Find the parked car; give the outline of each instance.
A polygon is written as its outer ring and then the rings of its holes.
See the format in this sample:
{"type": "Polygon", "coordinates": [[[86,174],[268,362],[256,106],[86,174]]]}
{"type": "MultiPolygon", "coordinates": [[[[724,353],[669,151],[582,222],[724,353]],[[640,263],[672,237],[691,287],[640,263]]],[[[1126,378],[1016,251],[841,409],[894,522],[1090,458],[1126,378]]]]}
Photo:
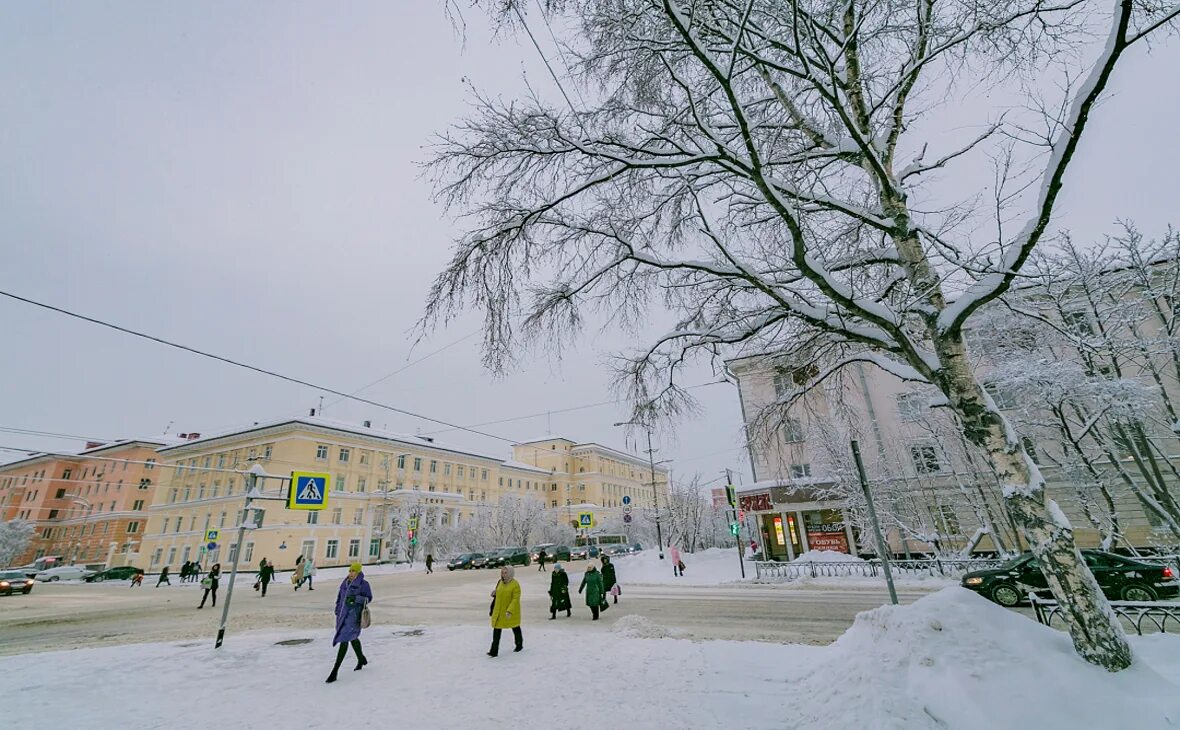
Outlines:
{"type": "Polygon", "coordinates": [[[619,555],[626,555],[631,551],[627,545],[609,545],[602,548],[602,554],[613,557],[619,555]]]}
{"type": "Polygon", "coordinates": [[[580,546],[571,548],[570,560],[580,560],[598,557],[600,553],[599,547],[591,545],[592,546],[580,546]]]}
{"type": "Polygon", "coordinates": [[[551,543],[547,543],[543,544],[535,545],[529,548],[529,552],[531,560],[536,561],[539,559],[539,553],[543,550],[546,554],[547,561],[551,561],[553,557],[553,550],[556,546],[551,543]]]}
{"type": "Polygon", "coordinates": [[[495,565],[489,567],[501,567],[507,565],[529,566],[531,562],[529,552],[526,547],[520,547],[511,547],[498,550],[495,555],[495,565]]]}
{"type": "Polygon", "coordinates": [[[641,544],[637,542],[630,546],[630,552],[635,553],[642,552],[643,548],[641,544]]]}
{"type": "Polygon", "coordinates": [[[568,546],[558,545],[548,551],[548,558],[550,562],[559,561],[563,560],[568,562],[571,558],[571,551],[568,546]]]}
{"type": "Polygon", "coordinates": [[[471,568],[484,568],[489,567],[496,551],[487,551],[489,552],[477,553],[475,555],[471,561],[471,568]]]}
{"type": "MultiPolygon", "coordinates": [[[[1172,567],[1150,564],[1098,550],[1083,550],[1082,555],[1104,593],[1109,599],[1143,602],[1175,597],[1180,594],[1180,584],[1172,567]]],[[[1040,569],[1038,562],[1030,552],[1014,558],[995,569],[969,572],[962,577],[961,585],[982,595],[1003,606],[1013,607],[1025,600],[1028,593],[1048,594],[1048,584],[1040,569]]]]}
{"type": "Polygon", "coordinates": [[[470,569],[477,566],[472,563],[477,559],[481,559],[485,556],[481,553],[465,553],[454,558],[448,562],[448,570],[452,571],[458,569],[470,569]]]}
{"type": "Polygon", "coordinates": [[[94,573],[84,579],[88,582],[99,582],[109,580],[128,580],[134,576],[138,569],[131,566],[120,566],[94,573]]]}
{"type": "Polygon", "coordinates": [[[33,590],[34,580],[26,576],[24,572],[20,570],[8,571],[0,572],[0,595],[10,595],[19,592],[27,595],[33,590]]]}
{"type": "Polygon", "coordinates": [[[72,565],[63,565],[38,572],[35,577],[36,580],[44,582],[56,582],[60,580],[73,580],[84,579],[97,573],[82,566],[72,565]]]}

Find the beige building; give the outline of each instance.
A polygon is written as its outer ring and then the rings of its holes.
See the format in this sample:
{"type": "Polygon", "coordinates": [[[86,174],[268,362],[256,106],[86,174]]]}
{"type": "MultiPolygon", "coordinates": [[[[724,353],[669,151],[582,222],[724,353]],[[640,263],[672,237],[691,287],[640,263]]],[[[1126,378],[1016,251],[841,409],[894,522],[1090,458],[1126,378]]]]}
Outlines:
{"type": "MultiPolygon", "coordinates": [[[[641,469],[641,459],[594,444],[578,444],[558,437],[514,446],[511,460],[447,446],[427,437],[398,434],[312,416],[265,424],[163,448],[158,453],[163,472],[136,565],[155,571],[167,565],[175,571],[185,560],[230,561],[244,499],[245,471],[257,463],[272,477],[260,480],[265,498],[286,495],[287,479],[293,471],[326,473],[332,476],[328,507],[320,512],[288,510],[282,501],[257,501],[252,506],[266,509],[262,528],[247,530],[241,559],[252,566],[265,557],[283,569],[292,567],[299,553],[314,558],[318,567],[390,559],[403,543],[407,514],[419,514],[438,526],[457,525],[509,494],[538,499],[551,509],[586,502],[617,509],[623,496],[651,500],[650,473],[641,469]],[[216,551],[206,555],[205,535],[210,528],[222,530],[216,551]]],[[[657,471],[658,488],[666,488],[666,472],[657,471]]]]}

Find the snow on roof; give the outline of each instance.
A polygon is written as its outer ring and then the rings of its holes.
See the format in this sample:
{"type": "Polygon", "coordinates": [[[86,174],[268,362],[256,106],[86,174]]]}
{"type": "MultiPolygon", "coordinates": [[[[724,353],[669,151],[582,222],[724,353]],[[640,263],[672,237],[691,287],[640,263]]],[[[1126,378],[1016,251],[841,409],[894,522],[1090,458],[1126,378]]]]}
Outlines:
{"type": "Polygon", "coordinates": [[[559,440],[557,441],[565,441],[573,444],[577,442],[562,436],[556,435],[548,435],[540,438],[524,440],[519,442],[521,445],[559,440]]]}
{"type": "Polygon", "coordinates": [[[137,444],[142,444],[154,446],[169,446],[185,443],[185,440],[173,435],[162,435],[149,438],[124,438],[120,439],[83,450],[79,453],[84,455],[97,453],[106,450],[137,444]]]}
{"type": "Polygon", "coordinates": [[[501,467],[537,473],[549,474],[552,472],[546,469],[527,464],[517,461],[509,459],[502,462],[501,467]]]}
{"type": "Polygon", "coordinates": [[[440,443],[432,437],[406,434],[325,418],[321,416],[303,416],[305,417],[286,418],[210,435],[161,448],[161,452],[197,445],[203,445],[216,440],[247,434],[291,424],[300,424],[410,445],[422,449],[431,449],[500,462],[500,457],[452,445],[440,443]]]}
{"type": "MultiPolygon", "coordinates": [[[[638,455],[631,454],[603,445],[593,442],[577,444],[574,448],[575,451],[585,449],[597,450],[608,453],[613,456],[628,461],[636,466],[649,467],[651,462],[638,455]]],[[[655,468],[656,472],[667,473],[667,468],[656,463],[655,468]]]]}

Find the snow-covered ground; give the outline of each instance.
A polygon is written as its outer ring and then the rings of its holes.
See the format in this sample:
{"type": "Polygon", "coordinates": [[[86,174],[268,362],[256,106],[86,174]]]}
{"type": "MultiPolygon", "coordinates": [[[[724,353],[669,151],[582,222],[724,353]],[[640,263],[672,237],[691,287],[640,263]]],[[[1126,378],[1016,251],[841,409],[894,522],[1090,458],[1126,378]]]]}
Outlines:
{"type": "Polygon", "coordinates": [[[1180,636],[1133,637],[1137,665],[1114,675],[1081,662],[1073,653],[1067,636],[954,587],[903,607],[885,607],[863,613],[841,639],[827,647],[742,642],[681,640],[644,616],[628,616],[612,625],[560,620],[526,623],[524,653],[485,657],[490,631],[479,627],[417,628],[376,625],[362,635],[371,665],[356,673],[347,659],[338,684],[323,684],[334,654],[327,629],[230,635],[224,648],[214,651],[210,641],[131,645],[0,658],[0,696],[5,697],[4,727],[169,728],[387,728],[507,728],[533,730],[553,728],[701,728],[950,729],[1135,727],[1140,730],[1180,726],[1180,636]],[[312,639],[305,645],[277,645],[290,639],[312,639]],[[116,683],[101,680],[114,670],[116,683]]]}
{"type": "MultiPolygon", "coordinates": [[[[681,558],[686,567],[683,577],[674,577],[672,562],[665,551],[665,560],[660,560],[656,549],[648,549],[638,553],[612,558],[616,566],[616,574],[624,592],[627,584],[663,585],[667,584],[704,586],[720,584],[742,580],[736,547],[727,550],[713,548],[695,553],[682,553],[681,558]]],[[[574,584],[575,573],[579,582],[585,561],[577,561],[572,564],[571,583],[574,584]]],[[[748,577],[754,576],[753,565],[747,560],[745,565],[748,577]]]]}
{"type": "Polygon", "coordinates": [[[842,552],[826,550],[810,550],[799,555],[793,562],[800,563],[863,563],[865,561],[858,557],[842,552]]]}

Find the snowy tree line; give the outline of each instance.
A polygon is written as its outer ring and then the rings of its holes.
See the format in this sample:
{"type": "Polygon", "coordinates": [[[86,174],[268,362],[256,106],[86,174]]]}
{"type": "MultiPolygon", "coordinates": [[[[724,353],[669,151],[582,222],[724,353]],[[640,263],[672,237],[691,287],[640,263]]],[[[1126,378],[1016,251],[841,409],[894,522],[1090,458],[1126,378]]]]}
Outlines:
{"type": "Polygon", "coordinates": [[[31,524],[23,520],[13,520],[0,523],[0,567],[6,567],[12,564],[27,548],[34,534],[34,529],[31,524]]]}

